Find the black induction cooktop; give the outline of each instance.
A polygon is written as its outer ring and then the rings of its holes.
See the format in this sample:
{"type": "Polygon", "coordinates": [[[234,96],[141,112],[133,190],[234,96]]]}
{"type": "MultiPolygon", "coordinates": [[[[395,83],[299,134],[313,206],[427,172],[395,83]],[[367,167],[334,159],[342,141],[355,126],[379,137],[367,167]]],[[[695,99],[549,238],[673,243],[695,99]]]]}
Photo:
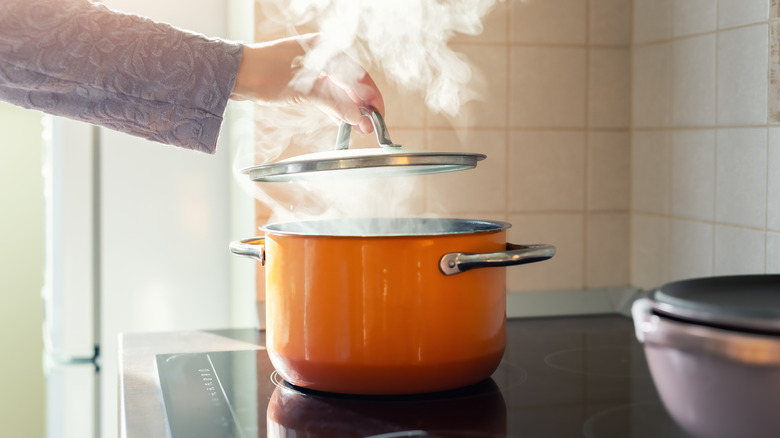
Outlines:
{"type": "Polygon", "coordinates": [[[229,437],[367,437],[384,438],[407,437],[504,437],[669,438],[688,437],[673,421],[665,410],[654,388],[641,346],[634,338],[632,321],[618,315],[556,318],[514,319],[508,321],[508,346],[502,362],[491,378],[472,386],[451,391],[411,396],[351,396],[308,391],[288,385],[275,372],[264,349],[256,350],[157,355],[157,363],[169,430],[172,438],[229,437]]]}

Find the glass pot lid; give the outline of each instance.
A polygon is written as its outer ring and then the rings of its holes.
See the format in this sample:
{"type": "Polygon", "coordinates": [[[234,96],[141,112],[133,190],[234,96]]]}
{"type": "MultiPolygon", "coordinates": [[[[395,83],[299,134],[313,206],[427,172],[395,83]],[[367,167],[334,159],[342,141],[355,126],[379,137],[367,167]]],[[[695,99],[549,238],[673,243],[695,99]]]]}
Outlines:
{"type": "Polygon", "coordinates": [[[664,285],[652,292],[653,310],[658,314],[691,322],[731,329],[776,334],[780,334],[780,275],[748,275],[699,278],[674,282],[664,285]]]}
{"type": "Polygon", "coordinates": [[[371,118],[379,148],[361,149],[349,149],[351,125],[343,121],[338,132],[335,150],[301,155],[276,162],[249,167],[243,170],[254,182],[283,182],[334,176],[334,172],[338,172],[339,177],[405,176],[449,172],[474,168],[478,161],[485,159],[487,155],[474,153],[416,152],[402,150],[402,146],[391,141],[384,120],[376,109],[361,109],[362,114],[371,118]]]}

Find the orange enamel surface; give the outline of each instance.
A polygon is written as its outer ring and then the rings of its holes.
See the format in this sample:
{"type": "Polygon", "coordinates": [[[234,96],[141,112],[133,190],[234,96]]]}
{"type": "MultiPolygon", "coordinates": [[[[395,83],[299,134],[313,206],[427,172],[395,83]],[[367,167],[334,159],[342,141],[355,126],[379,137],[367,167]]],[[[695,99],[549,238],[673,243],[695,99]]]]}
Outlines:
{"type": "Polygon", "coordinates": [[[448,252],[484,253],[504,250],[505,231],[461,235],[398,237],[324,237],[266,234],[266,275],[267,347],[277,371],[287,380],[296,385],[335,392],[370,393],[410,393],[455,388],[487,378],[497,367],[505,348],[505,268],[481,268],[450,276],[443,275],[438,268],[439,259],[448,252]]]}

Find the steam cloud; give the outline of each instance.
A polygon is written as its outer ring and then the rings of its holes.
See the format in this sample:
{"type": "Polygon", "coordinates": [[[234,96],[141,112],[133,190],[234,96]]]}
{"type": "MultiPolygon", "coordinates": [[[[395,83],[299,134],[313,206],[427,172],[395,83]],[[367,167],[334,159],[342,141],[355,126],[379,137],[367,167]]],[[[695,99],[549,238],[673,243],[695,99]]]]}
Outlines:
{"type": "MultiPolygon", "coordinates": [[[[421,94],[430,111],[455,116],[463,104],[477,96],[469,87],[472,71],[467,59],[447,46],[450,39],[457,34],[475,35],[482,32],[482,19],[495,4],[493,0],[256,0],[263,21],[256,26],[261,32],[287,35],[312,31],[320,32],[318,43],[306,56],[303,64],[317,72],[337,54],[347,52],[368,68],[383,72],[387,79],[400,88],[421,94]]],[[[421,184],[412,183],[412,178],[319,181],[310,183],[251,183],[244,174],[237,174],[238,181],[273,212],[272,222],[278,222],[327,217],[382,216],[407,216],[420,214],[421,184]]],[[[331,120],[310,104],[292,107],[256,106],[255,144],[247,144],[237,157],[234,168],[238,169],[308,152],[331,150],[335,142],[336,130],[331,120]]],[[[306,78],[298,78],[295,86],[307,87],[306,78]]],[[[424,145],[411,145],[413,149],[420,149],[424,145]]]]}
{"type": "Polygon", "coordinates": [[[466,59],[447,46],[451,38],[457,34],[475,35],[482,32],[482,19],[494,5],[495,0],[377,0],[365,1],[343,0],[257,0],[270,26],[291,26],[298,27],[312,25],[322,34],[321,43],[309,53],[309,65],[314,68],[325,65],[335,54],[344,51],[354,54],[362,63],[378,67],[403,88],[424,93],[426,103],[431,110],[454,115],[463,103],[474,97],[468,88],[471,70],[466,59]]]}

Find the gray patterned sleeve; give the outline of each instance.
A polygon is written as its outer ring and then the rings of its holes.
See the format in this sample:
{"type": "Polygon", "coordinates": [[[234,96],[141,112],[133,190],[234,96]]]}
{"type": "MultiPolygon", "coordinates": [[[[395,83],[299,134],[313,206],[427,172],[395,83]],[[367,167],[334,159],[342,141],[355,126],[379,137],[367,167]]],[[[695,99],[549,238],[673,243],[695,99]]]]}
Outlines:
{"type": "Polygon", "coordinates": [[[212,39],[138,16],[116,12],[87,0],[0,0],[0,99],[17,105],[84,121],[163,143],[214,153],[224,111],[235,81],[242,54],[242,44],[218,39],[212,39]]]}

